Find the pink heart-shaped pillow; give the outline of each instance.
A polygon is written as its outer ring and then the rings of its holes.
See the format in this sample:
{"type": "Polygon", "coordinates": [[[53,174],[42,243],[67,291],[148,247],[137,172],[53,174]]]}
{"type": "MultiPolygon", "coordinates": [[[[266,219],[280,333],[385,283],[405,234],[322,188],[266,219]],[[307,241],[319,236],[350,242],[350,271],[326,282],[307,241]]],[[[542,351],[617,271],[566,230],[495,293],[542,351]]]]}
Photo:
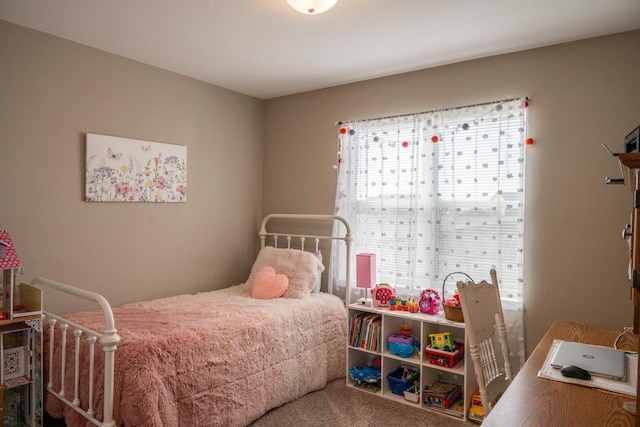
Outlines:
{"type": "Polygon", "coordinates": [[[266,266],[259,270],[253,282],[252,295],[253,298],[262,299],[267,299],[278,298],[285,294],[289,285],[289,278],[283,274],[277,274],[274,268],[270,266],[266,266]]]}

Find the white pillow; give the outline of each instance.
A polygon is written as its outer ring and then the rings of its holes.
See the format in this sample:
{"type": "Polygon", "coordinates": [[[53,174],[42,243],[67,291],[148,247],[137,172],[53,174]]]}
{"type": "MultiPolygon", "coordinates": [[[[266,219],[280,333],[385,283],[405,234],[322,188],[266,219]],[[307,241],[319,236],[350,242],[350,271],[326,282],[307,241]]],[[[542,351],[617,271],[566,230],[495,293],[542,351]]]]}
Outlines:
{"type": "MultiPolygon", "coordinates": [[[[312,288],[312,293],[318,293],[320,292],[322,277],[322,271],[317,272],[317,278],[316,283],[313,289],[312,288]]],[[[323,262],[323,256],[321,251],[317,250],[314,254],[314,255],[322,265],[323,262]]]]}
{"type": "Polygon", "coordinates": [[[316,285],[318,279],[318,275],[324,270],[324,266],[313,253],[295,249],[283,249],[267,246],[261,249],[253,266],[247,282],[252,287],[256,276],[263,267],[270,266],[274,268],[277,274],[285,274],[289,279],[289,286],[283,297],[286,298],[296,298],[301,299],[309,296],[316,285]]]}

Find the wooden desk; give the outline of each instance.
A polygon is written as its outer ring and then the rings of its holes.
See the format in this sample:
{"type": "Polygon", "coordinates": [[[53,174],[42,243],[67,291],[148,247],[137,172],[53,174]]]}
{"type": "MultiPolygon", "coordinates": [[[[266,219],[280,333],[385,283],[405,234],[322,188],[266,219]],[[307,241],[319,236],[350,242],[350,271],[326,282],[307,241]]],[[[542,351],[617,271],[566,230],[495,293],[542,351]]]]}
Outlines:
{"type": "MultiPolygon", "coordinates": [[[[596,389],[537,377],[538,372],[543,365],[554,339],[581,342],[599,345],[612,346],[620,331],[564,321],[556,321],[547,332],[505,393],[485,420],[481,426],[538,426],[542,427],[557,426],[561,427],[576,426],[634,426],[636,421],[635,417],[625,411],[622,406],[624,402],[635,400],[634,398],[601,391],[596,389]]],[[[639,346],[638,335],[627,333],[618,342],[618,348],[637,351],[639,346]]]]}

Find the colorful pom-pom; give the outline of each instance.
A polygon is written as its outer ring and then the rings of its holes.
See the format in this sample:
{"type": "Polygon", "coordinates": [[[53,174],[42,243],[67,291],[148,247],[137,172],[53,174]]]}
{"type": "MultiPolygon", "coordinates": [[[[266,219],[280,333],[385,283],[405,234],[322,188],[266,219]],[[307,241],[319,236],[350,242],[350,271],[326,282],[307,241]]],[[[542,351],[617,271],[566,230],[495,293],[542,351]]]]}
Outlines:
{"type": "Polygon", "coordinates": [[[469,129],[469,125],[468,123],[464,123],[462,126],[462,129],[466,131],[467,130],[469,129]]]}
{"type": "Polygon", "coordinates": [[[346,134],[347,130],[346,128],[341,128],[340,131],[341,134],[346,134]]]}
{"type": "Polygon", "coordinates": [[[534,142],[533,138],[529,137],[527,139],[526,137],[525,144],[528,146],[533,145],[534,142]]]}
{"type": "Polygon", "coordinates": [[[409,144],[407,141],[403,141],[402,144],[403,147],[406,148],[410,145],[409,144]]]}
{"type": "Polygon", "coordinates": [[[436,135],[435,135],[431,137],[431,142],[433,143],[437,143],[439,141],[439,137],[436,135]]]}
{"type": "Polygon", "coordinates": [[[356,133],[354,129],[350,129],[349,131],[349,135],[354,135],[356,133]]]}

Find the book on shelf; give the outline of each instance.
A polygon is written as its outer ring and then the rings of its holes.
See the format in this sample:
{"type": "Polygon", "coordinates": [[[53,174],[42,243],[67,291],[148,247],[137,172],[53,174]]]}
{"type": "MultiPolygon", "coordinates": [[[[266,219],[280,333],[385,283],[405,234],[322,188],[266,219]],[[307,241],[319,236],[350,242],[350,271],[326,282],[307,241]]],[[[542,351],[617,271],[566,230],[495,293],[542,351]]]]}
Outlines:
{"type": "Polygon", "coordinates": [[[357,313],[354,313],[351,318],[350,335],[350,346],[361,348],[372,351],[379,351],[380,334],[381,326],[381,315],[370,313],[361,312],[357,313]]]}

